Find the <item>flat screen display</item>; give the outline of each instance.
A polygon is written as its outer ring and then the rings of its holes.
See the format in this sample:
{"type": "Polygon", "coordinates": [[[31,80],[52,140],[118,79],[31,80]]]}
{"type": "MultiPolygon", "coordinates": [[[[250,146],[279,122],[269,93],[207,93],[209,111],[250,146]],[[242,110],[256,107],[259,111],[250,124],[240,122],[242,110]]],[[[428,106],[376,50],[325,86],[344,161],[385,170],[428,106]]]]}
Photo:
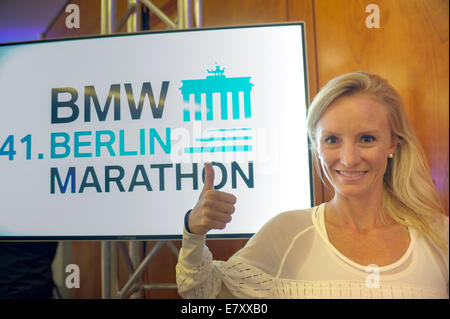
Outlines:
{"type": "Polygon", "coordinates": [[[306,128],[307,92],[307,72],[303,23],[186,30],[61,39],[0,45],[0,240],[167,239],[181,239],[185,212],[194,206],[203,187],[203,164],[212,161],[215,172],[215,188],[235,195],[238,199],[232,222],[223,230],[212,230],[208,236],[214,238],[249,237],[271,218],[282,211],[312,207],[311,167],[306,128]]]}

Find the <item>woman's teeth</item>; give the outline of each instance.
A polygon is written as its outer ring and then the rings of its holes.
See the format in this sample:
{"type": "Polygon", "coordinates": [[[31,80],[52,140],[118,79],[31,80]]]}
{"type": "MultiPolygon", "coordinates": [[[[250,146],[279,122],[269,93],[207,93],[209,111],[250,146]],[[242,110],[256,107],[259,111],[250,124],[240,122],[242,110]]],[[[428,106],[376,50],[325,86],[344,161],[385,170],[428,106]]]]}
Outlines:
{"type": "Polygon", "coordinates": [[[343,171],[339,171],[338,169],[338,173],[339,173],[344,176],[351,177],[359,176],[364,174],[365,172],[365,171],[349,172],[343,171]]]}

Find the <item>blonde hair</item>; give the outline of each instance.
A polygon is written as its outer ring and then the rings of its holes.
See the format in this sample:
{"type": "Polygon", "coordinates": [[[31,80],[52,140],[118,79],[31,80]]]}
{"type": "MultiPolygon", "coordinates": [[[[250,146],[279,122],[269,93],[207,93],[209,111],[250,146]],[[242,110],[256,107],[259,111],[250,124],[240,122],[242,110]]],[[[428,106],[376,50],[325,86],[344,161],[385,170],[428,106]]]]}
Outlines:
{"type": "Polygon", "coordinates": [[[448,241],[444,233],[444,219],[445,213],[431,176],[431,171],[426,160],[425,153],[416,136],[406,114],[401,97],[385,80],[377,75],[360,72],[353,72],[336,77],[327,83],[315,97],[308,110],[307,127],[316,166],[320,176],[323,180],[318,159],[318,152],[315,128],[317,123],[332,102],[339,97],[357,94],[366,94],[385,107],[387,112],[390,126],[393,136],[397,136],[399,141],[393,158],[389,158],[387,168],[384,176],[383,199],[384,212],[388,214],[392,219],[401,224],[415,228],[448,254],[448,241]]]}

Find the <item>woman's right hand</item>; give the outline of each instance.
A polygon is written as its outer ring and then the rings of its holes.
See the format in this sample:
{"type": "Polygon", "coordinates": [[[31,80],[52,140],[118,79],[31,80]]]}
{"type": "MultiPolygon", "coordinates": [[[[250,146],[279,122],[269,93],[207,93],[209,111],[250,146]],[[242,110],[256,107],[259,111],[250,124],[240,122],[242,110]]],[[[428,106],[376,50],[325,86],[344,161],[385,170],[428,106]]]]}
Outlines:
{"type": "Polygon", "coordinates": [[[188,220],[189,228],[192,233],[202,235],[206,234],[210,229],[224,229],[231,220],[231,216],[235,210],[235,205],[237,198],[233,195],[222,191],[214,190],[214,169],[210,163],[205,163],[205,182],[197,203],[190,213],[188,220]]]}

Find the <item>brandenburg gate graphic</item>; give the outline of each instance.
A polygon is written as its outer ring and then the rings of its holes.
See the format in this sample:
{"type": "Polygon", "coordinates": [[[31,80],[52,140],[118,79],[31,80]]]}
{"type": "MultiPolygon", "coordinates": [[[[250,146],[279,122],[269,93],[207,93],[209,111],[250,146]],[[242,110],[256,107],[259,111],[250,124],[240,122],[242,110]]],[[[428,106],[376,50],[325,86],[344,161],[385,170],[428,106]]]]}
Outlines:
{"type": "MultiPolygon", "coordinates": [[[[189,103],[191,94],[193,94],[195,104],[201,106],[201,95],[206,94],[206,120],[213,120],[213,93],[220,93],[220,102],[221,120],[228,120],[228,92],[231,92],[232,98],[232,115],[233,119],[240,119],[239,102],[239,92],[243,92],[244,112],[244,118],[251,118],[251,106],[250,95],[253,85],[250,81],[250,77],[225,77],[224,72],[225,68],[221,69],[219,65],[214,70],[207,70],[208,73],[213,75],[208,76],[204,79],[182,80],[182,86],[180,89],[183,96],[183,101],[189,103]]],[[[200,106],[194,111],[194,120],[198,121],[202,118],[200,106]]],[[[183,113],[183,121],[190,121],[190,110],[184,108],[183,113]]]]}

